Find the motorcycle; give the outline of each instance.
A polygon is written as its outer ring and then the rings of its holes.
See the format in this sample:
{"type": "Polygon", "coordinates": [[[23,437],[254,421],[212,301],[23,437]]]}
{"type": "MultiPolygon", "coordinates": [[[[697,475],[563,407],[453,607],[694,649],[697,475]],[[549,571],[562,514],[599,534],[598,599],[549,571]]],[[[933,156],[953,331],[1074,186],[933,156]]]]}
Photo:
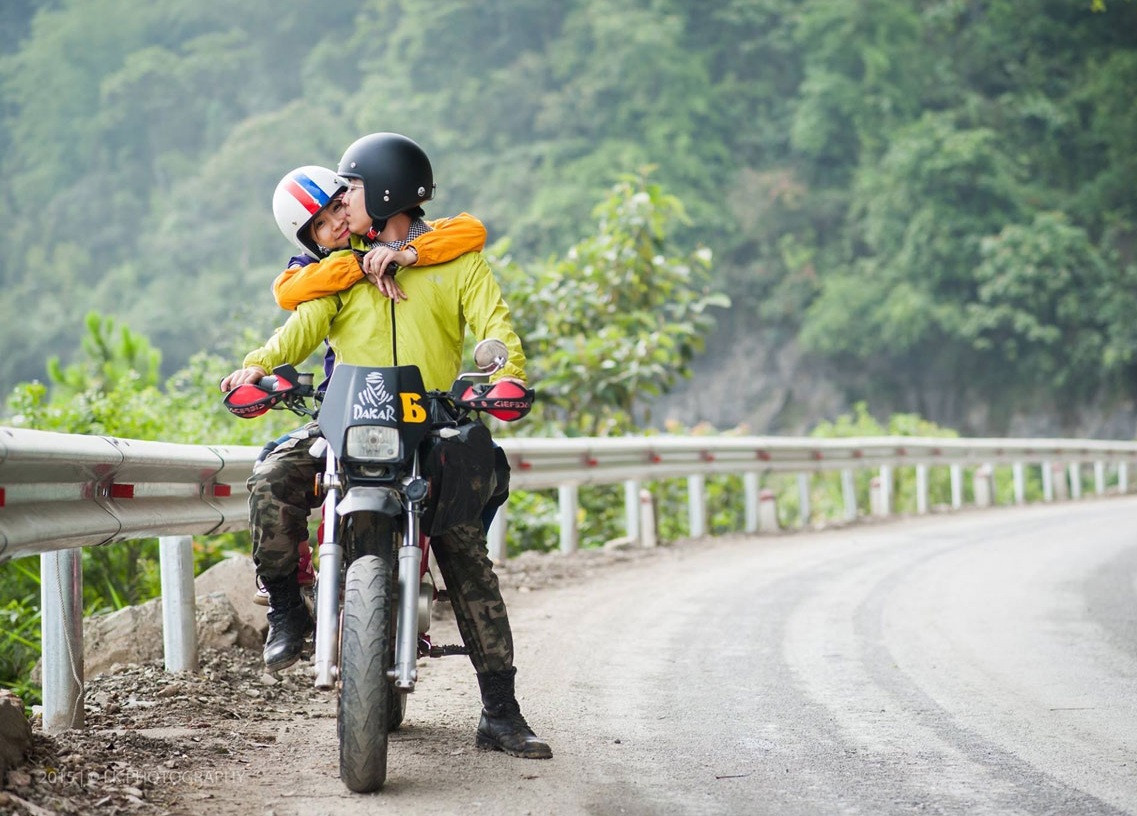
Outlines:
{"type": "Polygon", "coordinates": [[[477,344],[474,355],[479,371],[460,374],[449,391],[426,391],[417,365],[371,367],[337,364],[322,398],[312,384],[312,376],[283,365],[257,383],[239,386],[225,394],[225,407],[238,416],[251,417],[279,407],[317,420],[322,435],[311,451],[326,461],[317,487],[324,497],[316,586],[316,626],[313,662],[316,689],[338,691],[338,733],[341,779],[353,792],[374,792],[386,782],[388,736],[404,719],[407,695],[415,690],[418,658],[468,653],[463,647],[432,645],[429,633],[432,604],[439,597],[428,567],[431,530],[437,533],[453,522],[477,520],[494,486],[494,453],[488,430],[477,416],[483,413],[513,422],[529,413],[535,393],[513,381],[487,382],[509,359],[503,342],[490,338],[477,344]]]}

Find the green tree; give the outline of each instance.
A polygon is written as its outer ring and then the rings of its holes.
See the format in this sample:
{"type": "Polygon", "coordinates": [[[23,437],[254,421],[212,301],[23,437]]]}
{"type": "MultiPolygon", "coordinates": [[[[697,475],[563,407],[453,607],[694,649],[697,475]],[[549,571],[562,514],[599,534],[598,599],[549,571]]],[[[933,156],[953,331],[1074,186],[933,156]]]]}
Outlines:
{"type": "Polygon", "coordinates": [[[90,390],[106,393],[127,377],[134,377],[139,388],[157,385],[161,355],[158,350],[152,348],[147,338],[134,332],[125,325],[118,325],[115,319],[90,312],[86,318],[87,333],[81,341],[81,360],[64,367],[58,357],[50,357],[47,364],[49,377],[56,388],[54,398],[60,401],[69,399],[90,390]]]}
{"type": "MultiPolygon", "coordinates": [[[[967,304],[976,300],[978,285],[974,272],[980,261],[980,241],[1020,216],[1016,162],[1002,150],[997,134],[989,129],[960,128],[948,114],[929,115],[897,133],[877,168],[865,168],[859,175],[851,214],[853,234],[845,264],[823,276],[817,299],[808,308],[800,337],[807,347],[836,359],[855,361],[876,386],[894,395],[914,392],[927,394],[967,384],[977,386],[983,372],[964,326],[967,304]]],[[[922,414],[938,415],[926,405],[917,405],[922,414]]]]}
{"type": "Polygon", "coordinates": [[[593,214],[599,219],[597,234],[577,243],[562,259],[544,264],[531,280],[520,280],[514,269],[509,297],[531,360],[531,373],[540,388],[541,417],[566,432],[587,435],[627,433],[649,423],[651,399],[667,392],[679,377],[687,376],[692,359],[703,346],[706,334],[713,323],[711,308],[729,306],[729,299],[708,287],[711,254],[706,248],[680,255],[668,244],[672,227],[685,217],[681,203],[644,175],[625,177],[593,214]]]}
{"type": "Polygon", "coordinates": [[[851,4],[838,0],[818,0],[805,6],[794,33],[805,57],[805,76],[799,90],[791,136],[793,147],[810,157],[818,180],[828,185],[848,178],[863,159],[871,160],[882,151],[890,132],[915,118],[925,103],[926,86],[931,86],[936,56],[930,58],[924,42],[924,29],[917,10],[908,4],[879,0],[851,4]]]}
{"type": "Polygon", "coordinates": [[[992,351],[1003,359],[1011,382],[1036,390],[1040,384],[1077,405],[1079,394],[1091,393],[1112,375],[1124,370],[1137,353],[1131,315],[1137,310],[1137,284],[1132,271],[1106,261],[1083,230],[1070,224],[1060,213],[1041,213],[1028,225],[1012,225],[982,242],[982,262],[975,271],[979,285],[976,302],[969,304],[965,331],[970,334],[977,349],[992,351]]]}

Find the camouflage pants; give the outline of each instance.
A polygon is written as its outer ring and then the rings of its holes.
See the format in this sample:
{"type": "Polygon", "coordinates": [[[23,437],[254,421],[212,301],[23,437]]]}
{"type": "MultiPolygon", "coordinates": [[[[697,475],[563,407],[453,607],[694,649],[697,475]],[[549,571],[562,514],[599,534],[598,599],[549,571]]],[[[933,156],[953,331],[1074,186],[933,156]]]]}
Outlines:
{"type": "Polygon", "coordinates": [[[468,647],[472,664],[478,673],[503,671],[513,667],[513,641],[506,608],[487,548],[485,534],[480,524],[468,524],[454,527],[431,540],[431,545],[455,613],[456,622],[464,643],[468,647]]]}
{"type": "Polygon", "coordinates": [[[318,438],[313,424],[309,424],[277,445],[271,452],[255,465],[247,484],[250,494],[249,509],[254,561],[260,578],[270,580],[285,577],[296,571],[299,559],[299,543],[308,537],[308,520],[310,512],[322,503],[315,490],[316,477],[324,469],[324,459],[311,456],[311,448],[318,438]]]}
{"type": "MultiPolygon", "coordinates": [[[[324,467],[324,459],[311,456],[311,448],[318,437],[305,437],[299,432],[278,446],[256,465],[248,482],[253,549],[258,575],[270,579],[288,576],[297,569],[300,542],[308,536],[309,513],[323,502],[315,493],[315,480],[324,467]]],[[[433,537],[431,544],[454,610],[458,628],[476,672],[495,672],[512,668],[513,642],[506,607],[489,557],[484,529],[476,523],[455,526],[442,535],[433,537]]]]}

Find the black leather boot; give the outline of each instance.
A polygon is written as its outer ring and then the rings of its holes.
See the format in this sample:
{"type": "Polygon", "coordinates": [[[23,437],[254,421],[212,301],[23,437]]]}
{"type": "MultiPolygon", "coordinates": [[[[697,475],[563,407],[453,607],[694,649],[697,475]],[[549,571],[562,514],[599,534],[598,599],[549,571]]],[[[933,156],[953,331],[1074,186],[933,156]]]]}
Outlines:
{"type": "Polygon", "coordinates": [[[549,745],[538,739],[523,717],[516,699],[514,682],[516,667],[505,671],[478,673],[478,679],[482,694],[483,708],[476,736],[476,746],[481,749],[499,750],[516,757],[534,759],[545,759],[553,757],[549,745]]]}
{"type": "Polygon", "coordinates": [[[312,633],[314,627],[312,618],[303,600],[295,573],[283,578],[261,580],[269,596],[269,610],[267,614],[269,629],[263,653],[264,662],[268,671],[279,671],[292,665],[300,658],[305,639],[312,633]]]}

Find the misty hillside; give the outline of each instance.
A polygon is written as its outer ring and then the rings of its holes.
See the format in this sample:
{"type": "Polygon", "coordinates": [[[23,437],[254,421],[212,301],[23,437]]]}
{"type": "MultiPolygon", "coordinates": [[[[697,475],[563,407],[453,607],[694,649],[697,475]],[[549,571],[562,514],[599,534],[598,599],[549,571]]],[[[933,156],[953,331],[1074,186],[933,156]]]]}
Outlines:
{"type": "Polygon", "coordinates": [[[665,410],[722,425],[748,421],[753,431],[794,432],[861,398],[879,412],[912,411],[971,433],[1133,434],[1137,290],[1137,3],[1113,0],[1097,11],[1090,0],[869,0],[719,0],[626,0],[352,1],[319,5],[295,0],[10,0],[0,12],[8,44],[0,61],[0,214],[9,241],[0,268],[0,393],[43,374],[47,357],[74,355],[88,311],[114,316],[151,339],[170,374],[201,349],[232,353],[247,328],[260,336],[282,321],[267,287],[292,252],[271,218],[271,191],[284,172],[303,164],[333,165],[355,137],[375,130],[403,131],[431,153],[439,192],[427,215],[474,212],[522,268],[557,257],[596,229],[595,209],[619,177],[643,173],[683,203],[688,220],[667,237],[675,246],[713,251],[712,286],[732,299],[687,385],[665,410]]]}

